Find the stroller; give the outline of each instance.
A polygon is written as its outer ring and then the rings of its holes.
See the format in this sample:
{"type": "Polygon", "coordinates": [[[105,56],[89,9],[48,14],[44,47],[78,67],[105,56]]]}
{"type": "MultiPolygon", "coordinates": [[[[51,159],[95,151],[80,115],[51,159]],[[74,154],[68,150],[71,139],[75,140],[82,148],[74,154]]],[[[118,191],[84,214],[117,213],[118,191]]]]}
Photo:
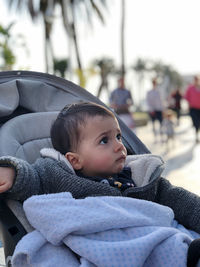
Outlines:
{"type": "MultiPolygon", "coordinates": [[[[52,147],[49,135],[52,122],[56,117],[58,113],[66,104],[83,101],[90,101],[105,105],[97,98],[84,89],[64,79],[51,75],[42,73],[27,71],[9,71],[0,73],[0,156],[8,155],[18,157],[32,163],[40,156],[40,150],[45,147],[52,147]]],[[[0,235],[4,250],[6,265],[11,267],[11,257],[18,241],[28,232],[32,230],[23,213],[22,205],[16,201],[6,200],[1,196],[0,203],[0,235]]],[[[123,141],[127,149],[128,154],[140,154],[151,153],[147,148],[137,137],[117,116],[122,131],[123,141]]]]}

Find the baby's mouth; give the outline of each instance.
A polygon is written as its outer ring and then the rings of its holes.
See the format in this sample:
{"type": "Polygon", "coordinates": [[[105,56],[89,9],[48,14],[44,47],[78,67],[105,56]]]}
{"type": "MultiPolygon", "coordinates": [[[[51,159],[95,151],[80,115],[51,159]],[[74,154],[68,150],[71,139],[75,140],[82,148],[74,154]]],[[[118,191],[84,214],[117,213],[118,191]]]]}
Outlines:
{"type": "Polygon", "coordinates": [[[117,160],[118,161],[125,161],[126,157],[125,155],[121,155],[117,160]]]}

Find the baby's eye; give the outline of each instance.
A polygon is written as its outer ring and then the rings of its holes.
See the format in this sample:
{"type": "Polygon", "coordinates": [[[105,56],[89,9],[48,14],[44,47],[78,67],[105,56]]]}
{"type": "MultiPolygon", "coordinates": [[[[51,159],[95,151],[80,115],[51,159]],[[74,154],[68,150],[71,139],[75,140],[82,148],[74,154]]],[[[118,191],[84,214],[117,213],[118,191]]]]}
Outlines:
{"type": "Polygon", "coordinates": [[[100,144],[107,144],[108,142],[108,137],[104,137],[100,140],[100,144]]]}
{"type": "Polygon", "coordinates": [[[119,134],[117,134],[116,138],[121,141],[122,140],[122,136],[120,132],[119,134]]]}

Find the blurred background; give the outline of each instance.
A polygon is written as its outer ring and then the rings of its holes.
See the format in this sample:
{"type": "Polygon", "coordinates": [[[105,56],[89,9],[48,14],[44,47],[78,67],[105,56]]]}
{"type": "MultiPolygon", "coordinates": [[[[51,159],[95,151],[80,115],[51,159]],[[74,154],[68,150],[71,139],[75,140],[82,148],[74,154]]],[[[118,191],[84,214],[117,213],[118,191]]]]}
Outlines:
{"type": "Polygon", "coordinates": [[[169,146],[161,141],[155,142],[151,128],[146,100],[146,95],[152,86],[152,79],[156,77],[165,108],[171,107],[170,96],[175,89],[179,88],[182,94],[193,80],[194,75],[200,74],[200,36],[199,32],[200,18],[199,14],[200,4],[199,0],[170,0],[166,1],[154,0],[69,0],[0,0],[0,70],[27,70],[54,74],[69,80],[82,86],[108,104],[111,92],[116,88],[119,77],[124,76],[126,88],[131,92],[133,100],[131,110],[135,123],[134,131],[152,152],[161,155],[166,161],[166,167],[165,174],[172,183],[182,186],[200,195],[200,180],[198,168],[199,144],[195,142],[195,135],[188,113],[188,103],[182,98],[181,105],[181,116],[180,121],[175,128],[175,138],[169,146]]]}

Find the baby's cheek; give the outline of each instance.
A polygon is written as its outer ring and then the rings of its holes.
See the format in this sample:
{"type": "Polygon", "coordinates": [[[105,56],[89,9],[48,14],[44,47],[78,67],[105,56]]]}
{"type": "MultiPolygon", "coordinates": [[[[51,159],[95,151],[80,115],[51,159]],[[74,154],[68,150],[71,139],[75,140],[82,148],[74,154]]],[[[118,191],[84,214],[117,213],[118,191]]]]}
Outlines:
{"type": "Polygon", "coordinates": [[[110,157],[109,156],[105,156],[105,155],[101,157],[97,160],[96,159],[96,164],[95,164],[97,167],[105,169],[106,167],[110,167],[110,166],[112,163],[112,161],[110,157]]]}

